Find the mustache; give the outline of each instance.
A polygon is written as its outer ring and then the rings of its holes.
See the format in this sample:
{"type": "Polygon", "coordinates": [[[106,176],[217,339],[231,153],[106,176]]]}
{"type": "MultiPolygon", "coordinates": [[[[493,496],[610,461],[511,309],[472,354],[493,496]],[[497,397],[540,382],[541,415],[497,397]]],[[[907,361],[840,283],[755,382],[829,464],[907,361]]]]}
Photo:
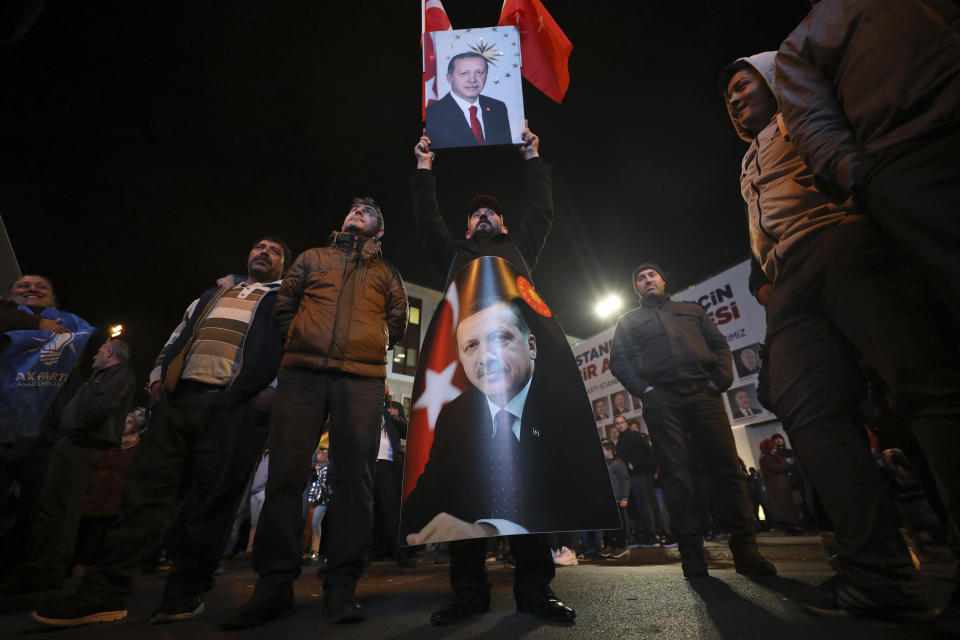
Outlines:
{"type": "Polygon", "coordinates": [[[504,373],[508,371],[508,367],[499,361],[490,361],[488,362],[482,362],[478,364],[475,370],[476,376],[479,378],[489,374],[504,373]]]}

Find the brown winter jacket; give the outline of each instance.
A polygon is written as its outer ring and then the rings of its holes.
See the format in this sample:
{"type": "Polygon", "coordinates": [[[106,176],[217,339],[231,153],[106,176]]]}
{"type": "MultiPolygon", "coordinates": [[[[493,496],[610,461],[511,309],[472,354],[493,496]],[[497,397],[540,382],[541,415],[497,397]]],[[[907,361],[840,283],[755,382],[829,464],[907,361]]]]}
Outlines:
{"type": "Polygon", "coordinates": [[[313,369],[336,369],[362,376],[386,377],[387,350],[403,338],[407,321],[407,300],[400,274],[390,265],[382,260],[379,241],[348,233],[334,232],[328,246],[307,250],[296,259],[287,273],[278,293],[275,316],[277,325],[286,338],[282,366],[313,369]]]}

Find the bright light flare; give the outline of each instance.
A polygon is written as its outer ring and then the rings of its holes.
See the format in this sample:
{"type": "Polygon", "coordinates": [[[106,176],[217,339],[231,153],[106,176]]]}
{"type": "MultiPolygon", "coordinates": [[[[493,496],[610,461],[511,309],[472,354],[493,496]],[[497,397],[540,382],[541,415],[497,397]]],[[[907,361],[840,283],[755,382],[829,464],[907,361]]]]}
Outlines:
{"type": "Polygon", "coordinates": [[[618,311],[622,306],[623,303],[620,297],[616,295],[610,295],[596,304],[595,311],[598,316],[602,318],[606,318],[618,311]]]}
{"type": "Polygon", "coordinates": [[[116,338],[122,335],[124,328],[122,324],[117,324],[119,325],[114,325],[110,327],[110,332],[111,338],[116,338]]]}

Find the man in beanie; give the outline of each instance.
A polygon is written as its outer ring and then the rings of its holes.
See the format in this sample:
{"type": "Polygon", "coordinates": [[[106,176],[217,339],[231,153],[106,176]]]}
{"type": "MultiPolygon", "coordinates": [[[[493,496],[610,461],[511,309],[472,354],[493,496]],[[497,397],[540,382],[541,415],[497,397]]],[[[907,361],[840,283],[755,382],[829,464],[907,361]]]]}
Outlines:
{"type": "Polygon", "coordinates": [[[630,393],[643,399],[643,416],[649,430],[655,454],[661,465],[661,477],[673,532],[677,539],[686,578],[706,577],[708,573],[703,554],[703,525],[694,506],[694,486],[691,471],[691,457],[700,460],[715,489],[716,512],[730,534],[729,543],[737,572],[750,576],[763,576],[776,574],[775,567],[760,555],[755,540],[756,523],[743,479],[739,471],[735,443],[721,397],[732,381],[732,357],[727,341],[700,305],[694,302],[675,302],[666,296],[663,270],[655,263],[643,263],[633,271],[634,287],[640,298],[640,306],[619,318],[613,340],[610,363],[612,372],[630,393]]]}
{"type": "MultiPolygon", "coordinates": [[[[524,159],[527,202],[517,233],[508,235],[500,204],[493,196],[479,195],[472,200],[467,211],[467,228],[464,240],[455,238],[440,215],[432,169],[434,154],[430,149],[430,138],[423,136],[414,149],[419,169],[411,178],[413,210],[421,240],[446,276],[445,290],[455,275],[470,262],[484,256],[497,256],[509,261],[529,281],[552,224],[553,212],[551,168],[538,157],[539,138],[526,128],[522,134],[523,144],[518,148],[524,159]]],[[[554,575],[554,566],[549,542],[545,534],[509,536],[516,563],[514,578],[514,592],[518,612],[528,612],[548,621],[570,622],[577,614],[559,600],[548,586],[554,575]]],[[[486,576],[485,560],[486,538],[450,541],[450,580],[455,599],[432,614],[431,623],[438,625],[455,624],[489,611],[491,585],[486,576]]],[[[417,544],[416,535],[410,535],[408,544],[417,544]]]]}
{"type": "MultiPolygon", "coordinates": [[[[766,310],[770,406],[781,420],[835,528],[839,551],[831,564],[838,573],[822,585],[822,593],[806,594],[799,599],[810,612],[834,614],[843,611],[863,616],[912,620],[930,616],[929,587],[916,571],[898,528],[896,512],[872,455],[863,440],[862,424],[852,411],[862,396],[864,371],[885,382],[890,406],[907,420],[939,481],[946,505],[957,505],[952,493],[959,480],[951,452],[957,449],[956,423],[960,404],[957,341],[950,314],[906,253],[851,201],[835,204],[817,190],[813,171],[804,163],[780,117],[773,72],[780,54],[770,51],[737,60],[722,71],[719,83],[735,130],[749,145],[742,163],[740,187],[745,200],[753,261],[751,290],[766,310]]],[[[954,518],[960,517],[955,508],[948,508],[954,518]]]]}

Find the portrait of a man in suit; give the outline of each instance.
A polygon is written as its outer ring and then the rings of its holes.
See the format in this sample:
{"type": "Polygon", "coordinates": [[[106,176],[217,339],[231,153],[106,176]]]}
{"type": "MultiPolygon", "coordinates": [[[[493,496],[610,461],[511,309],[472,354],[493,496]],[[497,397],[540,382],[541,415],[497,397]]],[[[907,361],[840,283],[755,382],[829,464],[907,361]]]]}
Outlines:
{"type": "Polygon", "coordinates": [[[753,405],[749,392],[745,388],[741,388],[732,392],[732,415],[734,419],[741,419],[761,414],[765,411],[757,406],[753,405]]]}
{"type": "Polygon", "coordinates": [[[438,415],[428,462],[402,507],[401,534],[418,533],[421,542],[580,529],[589,521],[617,524],[607,504],[596,497],[607,495],[609,482],[597,456],[597,438],[590,421],[589,405],[584,406],[586,420],[574,425],[569,404],[564,402],[565,384],[537,366],[540,346],[518,303],[498,298],[485,298],[465,310],[456,329],[457,354],[470,385],[458,398],[445,405],[438,415]]]}
{"type": "Polygon", "coordinates": [[[448,63],[446,77],[451,89],[444,97],[426,108],[426,133],[432,148],[438,148],[511,144],[512,140],[507,108],[504,102],[481,94],[486,84],[489,67],[488,59],[480,53],[471,51],[454,55],[448,63]]]}
{"type": "Polygon", "coordinates": [[[757,354],[757,349],[759,345],[752,345],[734,352],[733,356],[738,375],[741,378],[759,373],[760,367],[760,363],[757,354]]]}

